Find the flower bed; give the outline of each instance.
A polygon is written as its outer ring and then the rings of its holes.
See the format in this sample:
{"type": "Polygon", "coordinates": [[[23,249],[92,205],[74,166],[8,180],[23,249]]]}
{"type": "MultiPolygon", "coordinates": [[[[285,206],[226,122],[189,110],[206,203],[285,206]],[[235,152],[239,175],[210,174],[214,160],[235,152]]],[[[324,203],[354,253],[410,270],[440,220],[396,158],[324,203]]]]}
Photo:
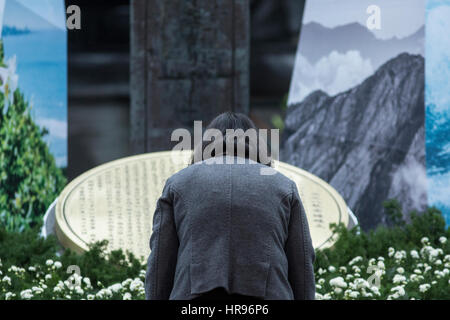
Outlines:
{"type": "MultiPolygon", "coordinates": [[[[339,237],[333,248],[316,251],[315,273],[316,277],[316,299],[367,299],[386,300],[403,299],[450,299],[450,230],[446,228],[444,219],[439,211],[432,208],[420,214],[412,214],[409,223],[402,221],[398,203],[392,202],[386,205],[389,217],[396,217],[389,227],[380,226],[376,230],[365,232],[356,228],[348,230],[343,226],[334,226],[339,237]]],[[[19,233],[0,229],[0,300],[7,299],[75,299],[100,300],[111,299],[144,299],[145,261],[136,259],[132,254],[119,251],[105,253],[106,242],[95,243],[84,255],[78,255],[68,250],[59,255],[57,241],[53,238],[43,239],[39,237],[37,229],[19,233]],[[72,272],[78,268],[79,274],[72,272]]]]}
{"type": "Polygon", "coordinates": [[[442,299],[449,298],[450,278],[450,255],[448,251],[444,252],[447,247],[447,238],[441,235],[440,240],[441,246],[436,248],[432,247],[427,237],[422,238],[422,248],[413,249],[408,252],[404,250],[396,250],[390,246],[386,255],[368,259],[358,256],[354,258],[345,265],[335,267],[331,265],[327,268],[319,268],[316,272],[316,299],[346,299],[350,300],[359,299],[385,299],[389,300],[402,299],[442,299]]]}

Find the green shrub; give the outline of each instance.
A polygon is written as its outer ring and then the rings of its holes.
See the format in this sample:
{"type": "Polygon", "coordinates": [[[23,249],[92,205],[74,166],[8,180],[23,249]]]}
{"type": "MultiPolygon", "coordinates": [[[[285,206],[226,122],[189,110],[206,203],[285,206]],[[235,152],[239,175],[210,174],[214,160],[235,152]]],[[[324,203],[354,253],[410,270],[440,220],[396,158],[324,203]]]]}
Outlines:
{"type": "MultiPolygon", "coordinates": [[[[0,224],[8,230],[22,231],[36,225],[40,224],[47,208],[55,199],[64,186],[66,182],[61,170],[56,166],[54,158],[50,153],[48,146],[43,138],[48,132],[44,129],[39,128],[34,122],[30,113],[30,106],[18,88],[12,94],[7,82],[2,93],[0,89],[0,224]]],[[[3,47],[0,41],[0,67],[6,67],[3,60],[3,47]]]]}
{"type": "Polygon", "coordinates": [[[132,295],[133,299],[144,299],[143,285],[145,264],[131,254],[118,250],[106,253],[107,241],[92,244],[89,251],[80,255],[70,250],[62,251],[55,237],[51,236],[46,239],[40,237],[38,228],[33,228],[22,232],[9,232],[0,228],[0,300],[14,298],[23,299],[29,289],[36,299],[84,299],[97,295],[97,298],[122,299],[126,292],[132,295]],[[81,277],[78,288],[69,289],[69,285],[77,276],[81,277]],[[113,284],[121,284],[121,289],[116,292],[110,292],[107,287],[113,284]],[[78,276],[68,272],[68,266],[77,266],[80,272],[78,276]],[[38,294],[36,290],[43,290],[38,294]]]}
{"type": "MultiPolygon", "coordinates": [[[[429,238],[431,245],[439,245],[439,237],[450,237],[450,230],[446,228],[445,220],[441,212],[435,208],[429,208],[424,213],[420,214],[412,212],[410,216],[411,221],[408,223],[401,219],[393,226],[389,227],[381,225],[374,230],[367,232],[363,232],[358,227],[348,230],[344,225],[332,225],[332,227],[338,234],[338,239],[333,247],[322,250],[317,252],[316,263],[316,268],[323,268],[331,263],[339,265],[344,265],[356,256],[361,256],[366,259],[385,255],[390,247],[394,247],[400,250],[412,250],[418,246],[421,246],[421,239],[425,237],[429,238]]],[[[384,206],[388,211],[395,207],[397,211],[401,209],[396,200],[385,202],[384,206]]]]}
{"type": "Polygon", "coordinates": [[[446,228],[444,218],[440,211],[434,208],[429,208],[423,214],[411,213],[410,222],[404,222],[401,207],[396,201],[389,201],[384,204],[390,221],[391,227],[381,226],[366,233],[357,227],[349,230],[342,225],[333,225],[334,230],[338,233],[338,239],[332,248],[316,251],[315,269],[318,298],[323,299],[450,299],[450,240],[450,230],[446,228]],[[374,287],[372,281],[376,271],[381,282],[379,287],[374,287]]]}
{"type": "MultiPolygon", "coordinates": [[[[397,221],[398,225],[389,227],[381,226],[367,233],[356,228],[349,230],[341,225],[334,227],[338,234],[338,239],[333,248],[317,250],[315,268],[317,299],[450,299],[450,270],[450,232],[445,226],[443,217],[438,210],[431,208],[420,214],[413,214],[409,223],[397,221]],[[369,280],[376,272],[380,272],[380,287],[374,287],[369,280]]],[[[79,256],[68,249],[59,255],[60,248],[54,236],[44,239],[40,238],[38,229],[34,228],[21,233],[17,232],[9,232],[0,228],[0,300],[5,299],[144,299],[143,283],[145,275],[145,261],[138,260],[130,253],[125,254],[120,250],[106,254],[106,242],[94,244],[89,251],[79,256]],[[82,280],[78,288],[69,287],[67,268],[72,265],[76,265],[80,268],[82,280]]],[[[388,202],[385,208],[401,208],[394,202],[388,202]]]]}

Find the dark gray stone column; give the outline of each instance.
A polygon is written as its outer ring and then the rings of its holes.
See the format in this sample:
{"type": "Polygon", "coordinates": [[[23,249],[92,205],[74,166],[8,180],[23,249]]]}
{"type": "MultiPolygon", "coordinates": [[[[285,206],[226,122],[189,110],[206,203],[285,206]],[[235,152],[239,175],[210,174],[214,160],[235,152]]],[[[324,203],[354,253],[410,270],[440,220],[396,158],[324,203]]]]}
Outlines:
{"type": "Polygon", "coordinates": [[[131,150],[134,154],[171,149],[174,144],[170,140],[171,132],[177,128],[192,129],[194,120],[201,120],[206,124],[219,113],[228,110],[249,113],[249,0],[131,0],[131,18],[131,133],[131,150]]]}

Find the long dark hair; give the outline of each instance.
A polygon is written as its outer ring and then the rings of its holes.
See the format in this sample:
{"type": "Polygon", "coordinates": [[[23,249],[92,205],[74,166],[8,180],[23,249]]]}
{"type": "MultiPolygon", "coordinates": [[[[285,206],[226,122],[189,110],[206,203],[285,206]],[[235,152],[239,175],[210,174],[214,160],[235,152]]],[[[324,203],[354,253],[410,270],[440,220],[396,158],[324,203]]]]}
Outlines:
{"type": "MultiPolygon", "coordinates": [[[[215,129],[221,132],[222,135],[225,139],[218,141],[202,141],[201,145],[195,146],[194,153],[192,157],[191,164],[206,159],[203,159],[204,150],[208,145],[216,143],[223,143],[222,149],[227,155],[231,155],[227,151],[227,143],[231,143],[234,145],[232,156],[238,156],[238,145],[240,142],[235,139],[231,141],[226,139],[227,137],[227,130],[237,130],[241,129],[245,132],[250,129],[254,129],[258,133],[258,129],[250,118],[243,113],[226,112],[219,115],[210,122],[206,129],[215,129]],[[195,153],[201,153],[196,160],[195,153]]],[[[250,139],[246,139],[240,143],[245,143],[244,147],[245,151],[245,158],[250,158],[255,161],[270,166],[272,165],[272,161],[267,154],[267,142],[261,139],[257,133],[256,141],[250,141],[250,139]],[[260,149],[267,157],[264,162],[260,157],[260,149]],[[252,156],[251,150],[256,151],[256,156],[252,156]]],[[[212,156],[218,156],[213,153],[212,156]]]]}

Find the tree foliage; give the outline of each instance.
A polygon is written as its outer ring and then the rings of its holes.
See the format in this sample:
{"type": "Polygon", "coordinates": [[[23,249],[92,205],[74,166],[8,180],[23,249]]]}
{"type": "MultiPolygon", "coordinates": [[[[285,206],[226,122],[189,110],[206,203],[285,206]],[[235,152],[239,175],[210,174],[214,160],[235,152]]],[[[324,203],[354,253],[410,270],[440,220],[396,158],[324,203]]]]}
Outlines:
{"type": "MultiPolygon", "coordinates": [[[[7,230],[13,230],[22,231],[40,223],[47,208],[55,199],[65,184],[65,179],[60,168],[56,166],[54,158],[49,151],[48,145],[43,139],[48,133],[46,129],[42,129],[34,122],[30,112],[30,106],[18,88],[13,92],[9,92],[8,83],[4,83],[8,79],[0,79],[5,90],[0,90],[0,224],[5,226],[7,230]]],[[[0,66],[5,66],[3,59],[3,47],[0,41],[0,66]]]]}

